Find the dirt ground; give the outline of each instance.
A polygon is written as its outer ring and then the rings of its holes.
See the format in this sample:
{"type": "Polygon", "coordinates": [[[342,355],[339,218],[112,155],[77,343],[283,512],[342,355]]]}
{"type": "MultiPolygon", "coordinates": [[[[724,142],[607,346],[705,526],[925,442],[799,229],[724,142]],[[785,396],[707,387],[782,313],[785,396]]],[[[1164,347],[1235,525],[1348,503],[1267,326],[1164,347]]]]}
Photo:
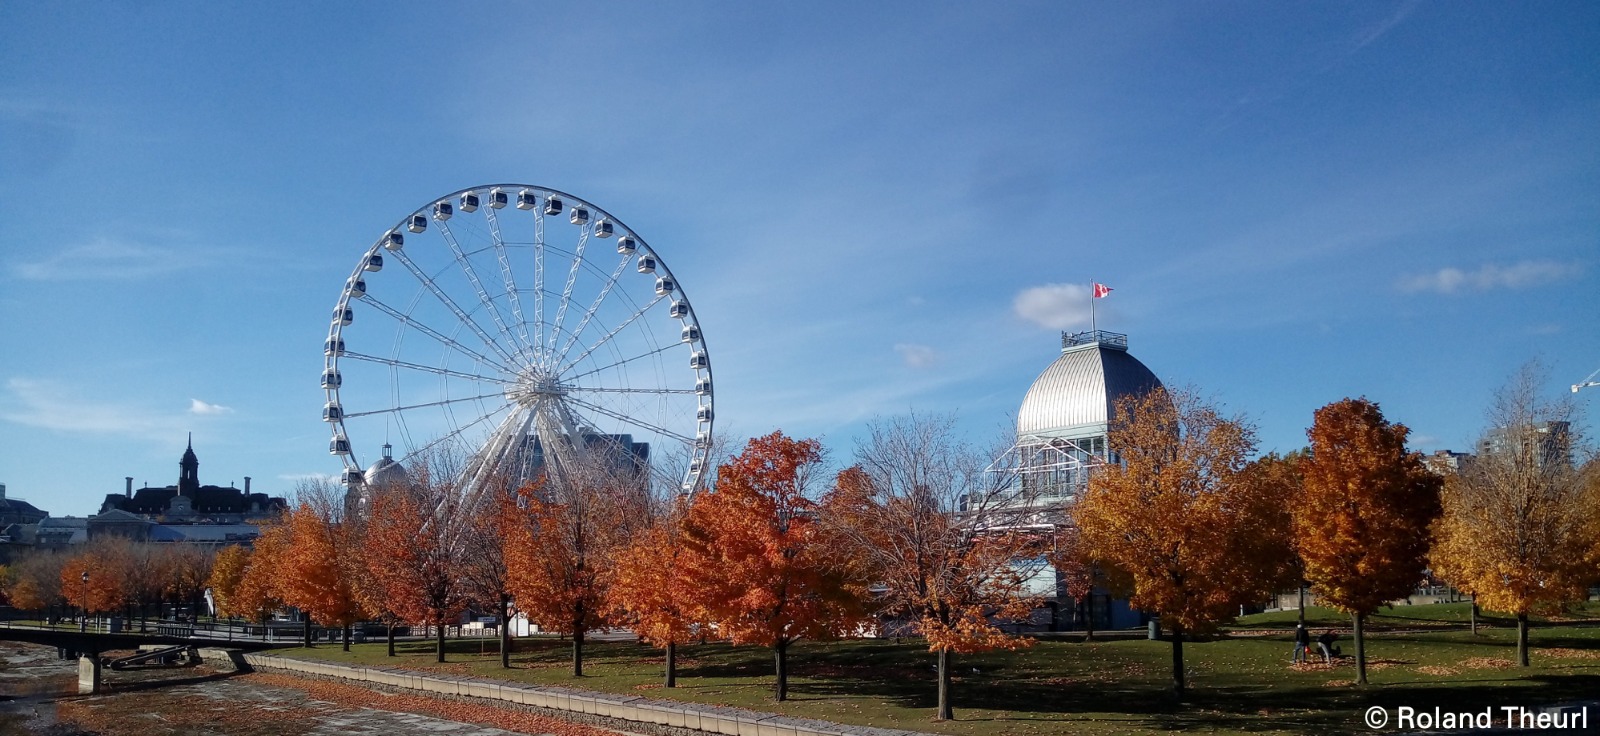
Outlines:
{"type": "Polygon", "coordinates": [[[239,736],[316,736],[336,734],[490,736],[518,733],[549,734],[556,736],[616,736],[611,732],[514,709],[408,694],[385,693],[347,684],[274,675],[221,673],[203,666],[164,667],[104,672],[105,693],[94,695],[77,695],[76,661],[58,661],[52,648],[0,642],[0,736],[198,736],[206,733],[239,736]]]}

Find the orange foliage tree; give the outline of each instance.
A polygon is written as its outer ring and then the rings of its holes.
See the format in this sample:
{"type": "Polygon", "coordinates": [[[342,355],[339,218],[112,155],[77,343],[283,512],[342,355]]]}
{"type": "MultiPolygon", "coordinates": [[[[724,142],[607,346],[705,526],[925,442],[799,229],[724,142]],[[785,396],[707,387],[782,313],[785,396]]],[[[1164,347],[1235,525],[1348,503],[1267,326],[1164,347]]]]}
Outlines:
{"type": "Polygon", "coordinates": [[[676,645],[691,640],[698,624],[704,624],[704,609],[684,557],[684,523],[685,503],[667,502],[665,511],[654,516],[615,555],[607,597],[613,619],[627,624],[642,641],[664,649],[666,656],[665,687],[676,687],[676,645]]]}
{"type": "Polygon", "coordinates": [[[1489,414],[1490,426],[1478,446],[1484,449],[1455,474],[1447,478],[1442,496],[1443,514],[1434,529],[1435,545],[1431,561],[1434,573],[1473,595],[1486,608],[1515,614],[1518,626],[1517,647],[1519,665],[1529,667],[1528,644],[1529,613],[1583,599],[1588,585],[1600,574],[1587,554],[1600,546],[1593,514],[1600,506],[1585,496],[1593,491],[1566,457],[1579,442],[1574,414],[1577,409],[1570,399],[1547,401],[1538,396],[1543,376],[1537,364],[1526,365],[1496,397],[1489,414]]]}
{"type": "Polygon", "coordinates": [[[312,646],[310,622],[314,621],[326,627],[340,627],[343,631],[344,648],[348,651],[350,626],[364,614],[356,590],[354,571],[350,564],[358,552],[354,525],[343,518],[344,505],[337,489],[327,482],[307,482],[297,488],[298,504],[289,513],[285,521],[289,542],[276,566],[276,586],[284,602],[301,610],[306,615],[305,646],[312,646]]]}
{"type": "Polygon", "coordinates": [[[1358,684],[1367,684],[1363,626],[1365,617],[1390,600],[1409,594],[1422,578],[1430,541],[1429,528],[1439,516],[1441,479],[1425,470],[1418,455],[1406,452],[1407,427],[1386,421],[1377,405],[1365,399],[1344,399],[1317,410],[1310,430],[1310,456],[1301,462],[1304,489],[1293,511],[1293,527],[1307,579],[1314,585],[1321,600],[1352,615],[1355,642],[1358,684]]]}
{"type": "Polygon", "coordinates": [[[642,513],[647,494],[645,477],[635,466],[613,467],[604,451],[594,451],[592,458],[569,462],[560,473],[520,489],[516,503],[506,505],[504,549],[509,585],[519,609],[543,629],[572,637],[572,670],[575,677],[583,675],[583,649],[586,633],[612,625],[613,608],[607,604],[607,589],[612,577],[608,568],[642,513]]]}
{"type": "Polygon", "coordinates": [[[887,618],[906,621],[936,655],[938,678],[937,719],[954,718],[950,694],[952,654],[1029,646],[1033,640],[1007,635],[997,623],[1027,618],[1039,602],[1026,586],[1048,544],[1032,522],[1041,509],[1015,493],[1009,477],[984,472],[985,458],[952,438],[953,419],[912,416],[875,423],[855,454],[858,464],[840,473],[820,512],[825,522],[825,546],[852,578],[875,583],[874,606],[887,618]]]}
{"type": "Polygon", "coordinates": [[[61,592],[69,605],[80,607],[87,613],[113,613],[128,605],[129,599],[121,567],[122,561],[102,554],[102,548],[86,550],[67,559],[60,572],[61,592]],[[85,572],[89,576],[86,583],[84,579],[85,572]]]}
{"type": "Polygon", "coordinates": [[[1109,433],[1109,448],[1121,459],[1097,470],[1072,511],[1087,554],[1100,564],[1113,588],[1128,593],[1131,606],[1158,615],[1171,632],[1173,686],[1180,695],[1186,691],[1182,644],[1186,635],[1207,632],[1236,615],[1240,605],[1262,600],[1282,578],[1290,557],[1287,536],[1288,518],[1282,497],[1254,481],[1245,470],[1255,447],[1254,429],[1242,420],[1223,417],[1217,409],[1188,394],[1172,394],[1159,388],[1142,395],[1118,399],[1109,433]]]}
{"type": "Polygon", "coordinates": [[[750,441],[744,451],[719,468],[716,489],[696,495],[689,512],[683,560],[695,588],[701,590],[708,617],[718,633],[738,644],[756,644],[774,649],[777,701],[787,699],[787,649],[797,640],[833,638],[855,627],[862,617],[859,589],[852,588],[843,570],[831,560],[821,541],[818,504],[806,495],[811,474],[822,462],[821,444],[814,440],[795,440],[777,432],[750,441]]]}
{"type": "Polygon", "coordinates": [[[244,572],[234,592],[226,610],[231,615],[244,616],[263,623],[277,610],[285,604],[278,587],[279,573],[278,568],[291,543],[289,528],[283,523],[274,523],[261,527],[259,536],[253,543],[244,572]]]}
{"type": "Polygon", "coordinates": [[[465,550],[460,535],[467,518],[460,486],[462,475],[457,456],[442,453],[412,459],[408,480],[375,491],[364,522],[363,546],[359,557],[364,560],[370,598],[382,601],[379,612],[388,611],[399,619],[433,626],[436,633],[436,661],[445,662],[444,639],[446,626],[468,607],[468,589],[461,573],[465,550]]]}
{"type": "Polygon", "coordinates": [[[253,615],[254,611],[242,611],[237,608],[239,598],[238,594],[251,560],[251,550],[241,545],[234,544],[226,547],[216,553],[211,571],[206,582],[212,593],[212,601],[217,614],[231,617],[240,615],[249,616],[253,615]]]}
{"type": "Polygon", "coordinates": [[[6,592],[12,606],[23,611],[39,611],[49,617],[54,615],[50,610],[67,603],[61,592],[62,579],[61,570],[67,558],[64,554],[44,551],[37,551],[19,558],[9,568],[9,583],[6,592]]]}

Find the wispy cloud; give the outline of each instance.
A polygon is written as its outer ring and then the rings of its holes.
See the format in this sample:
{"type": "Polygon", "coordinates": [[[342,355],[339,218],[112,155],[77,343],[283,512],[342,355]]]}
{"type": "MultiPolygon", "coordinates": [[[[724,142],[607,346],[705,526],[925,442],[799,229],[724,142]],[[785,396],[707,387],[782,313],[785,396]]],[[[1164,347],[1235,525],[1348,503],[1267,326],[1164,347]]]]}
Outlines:
{"type": "Polygon", "coordinates": [[[23,279],[46,281],[130,280],[166,274],[200,265],[194,256],[172,249],[101,237],[89,243],[60,249],[40,260],[16,263],[12,268],[14,273],[23,279]]]}
{"type": "Polygon", "coordinates": [[[938,360],[938,353],[931,347],[926,345],[905,343],[894,344],[894,349],[902,358],[906,366],[916,369],[926,368],[935,364],[938,360]]]}
{"type": "Polygon", "coordinates": [[[230,414],[234,412],[233,408],[216,404],[209,403],[198,399],[191,398],[191,404],[188,413],[202,416],[215,415],[230,414]]]}
{"type": "Polygon", "coordinates": [[[1409,0],[1403,3],[1387,18],[1364,29],[1357,35],[1351,52],[1357,51],[1371,44],[1404,22],[1420,4],[1420,0],[1409,0]]]}
{"type": "Polygon", "coordinates": [[[1080,284],[1048,284],[1024,289],[1014,298],[1013,308],[1016,315],[1041,326],[1052,329],[1064,329],[1087,325],[1090,321],[1089,288],[1080,284]]]}
{"type": "Polygon", "coordinates": [[[1507,265],[1485,264],[1471,271],[1455,267],[1444,267],[1434,272],[1413,276],[1402,280],[1399,285],[1400,290],[1410,293],[1429,291],[1444,294],[1501,289],[1520,289],[1574,277],[1583,271],[1581,264],[1541,260],[1530,260],[1507,265]]]}
{"type": "Polygon", "coordinates": [[[146,407],[95,400],[59,383],[23,378],[11,378],[6,381],[6,394],[0,407],[0,419],[30,427],[73,433],[117,435],[141,438],[178,435],[184,431],[187,421],[181,413],[154,411],[146,407]]]}
{"type": "Polygon", "coordinates": [[[310,483],[337,483],[341,481],[341,477],[337,475],[322,473],[313,472],[309,473],[280,474],[276,476],[279,480],[295,483],[305,482],[310,483]]]}

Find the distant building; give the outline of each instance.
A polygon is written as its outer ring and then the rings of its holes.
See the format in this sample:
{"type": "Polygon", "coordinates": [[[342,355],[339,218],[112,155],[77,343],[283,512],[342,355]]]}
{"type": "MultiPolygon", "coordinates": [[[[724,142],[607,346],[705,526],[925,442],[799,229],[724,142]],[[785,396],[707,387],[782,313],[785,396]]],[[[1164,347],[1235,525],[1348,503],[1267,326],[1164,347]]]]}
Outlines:
{"type": "Polygon", "coordinates": [[[6,497],[6,485],[0,482],[0,528],[14,524],[35,524],[48,516],[48,512],[38,509],[31,504],[20,499],[10,499],[6,497]]]}
{"type": "Polygon", "coordinates": [[[250,520],[270,518],[284,511],[288,505],[285,499],[250,491],[251,478],[246,476],[244,489],[200,484],[198,477],[198,460],[193,450],[192,439],[180,460],[180,476],[176,485],[155,488],[147,487],[134,491],[132,477],[126,477],[125,493],[108,494],[99,510],[102,515],[112,511],[121,511],[143,520],[167,523],[240,523],[250,520]]]}
{"type": "Polygon", "coordinates": [[[1531,424],[1492,428],[1478,444],[1478,455],[1497,454],[1516,450],[1520,446],[1533,452],[1535,461],[1543,465],[1558,465],[1570,467],[1573,463],[1571,427],[1568,421],[1548,421],[1531,424]]]}
{"type": "Polygon", "coordinates": [[[1423,456],[1422,463],[1429,471],[1437,475],[1446,476],[1458,473],[1469,467],[1475,456],[1470,453],[1464,453],[1447,450],[1437,450],[1433,454],[1423,456]]]}

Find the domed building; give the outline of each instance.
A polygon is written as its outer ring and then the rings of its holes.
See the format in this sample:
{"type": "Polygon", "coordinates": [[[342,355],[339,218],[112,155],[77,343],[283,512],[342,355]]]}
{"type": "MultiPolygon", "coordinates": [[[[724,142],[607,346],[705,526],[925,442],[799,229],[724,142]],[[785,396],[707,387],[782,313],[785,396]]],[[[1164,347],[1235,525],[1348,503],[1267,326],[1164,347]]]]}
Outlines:
{"type": "MultiPolygon", "coordinates": [[[[1128,352],[1127,335],[1096,330],[1078,333],[1062,333],[1062,353],[1040,373],[1026,393],[1017,416],[1017,442],[990,469],[1016,476],[1019,502],[1038,510],[1042,524],[1066,524],[1065,511],[1084,489],[1095,466],[1117,461],[1116,449],[1108,444],[1108,430],[1119,400],[1151,391],[1163,385],[1150,369],[1128,352]]],[[[1029,582],[1031,590],[1046,600],[1030,627],[1055,631],[1085,629],[1091,621],[1095,629],[1127,628],[1146,624],[1148,617],[1128,606],[1127,600],[1115,598],[1098,585],[1085,600],[1075,601],[1063,593],[1063,581],[1051,566],[1042,564],[1029,582]]]]}
{"type": "Polygon", "coordinates": [[[345,473],[344,482],[347,489],[345,497],[346,511],[353,514],[363,513],[370,503],[374,492],[380,493],[386,488],[403,486],[410,481],[410,476],[405,467],[393,458],[393,446],[386,442],[382,447],[382,456],[368,467],[363,474],[352,470],[345,473]]]}
{"type": "Polygon", "coordinates": [[[1107,448],[1107,433],[1118,399],[1140,395],[1163,385],[1151,370],[1128,352],[1127,335],[1096,330],[1082,333],[1062,333],[1062,353],[1037,378],[1026,393],[1018,413],[1014,462],[1025,497],[1070,503],[1085,486],[1089,469],[1113,456],[1115,448],[1107,448]]]}

